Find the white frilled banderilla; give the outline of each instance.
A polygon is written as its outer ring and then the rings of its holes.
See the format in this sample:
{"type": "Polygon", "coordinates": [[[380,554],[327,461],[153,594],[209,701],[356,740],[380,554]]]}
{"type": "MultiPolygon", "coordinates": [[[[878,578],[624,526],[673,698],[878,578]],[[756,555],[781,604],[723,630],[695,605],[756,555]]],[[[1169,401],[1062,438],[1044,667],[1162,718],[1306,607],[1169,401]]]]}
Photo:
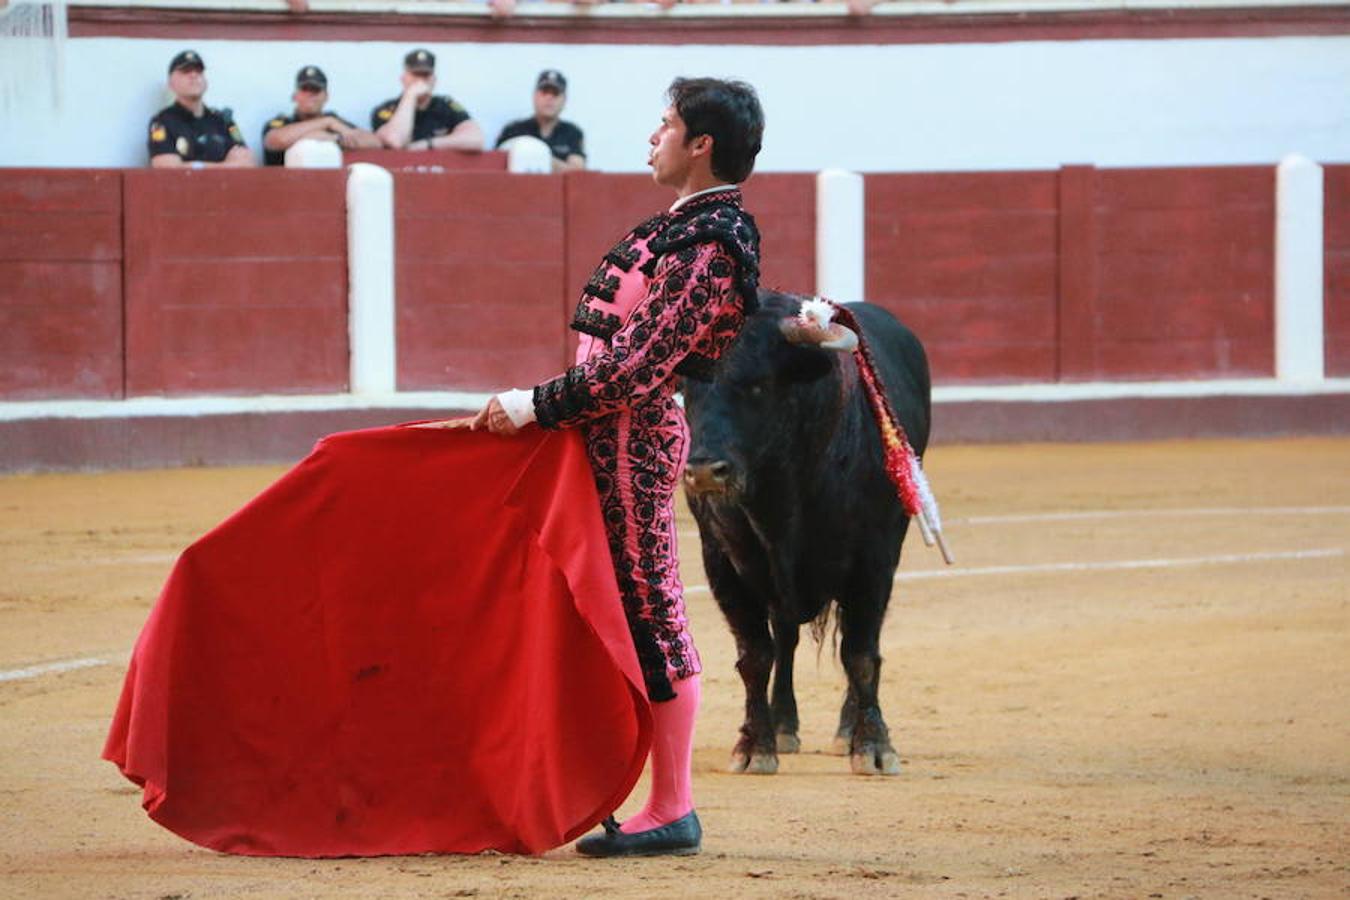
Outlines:
{"type": "Polygon", "coordinates": [[[794,343],[813,343],[824,349],[852,352],[882,438],[885,469],[907,514],[917,521],[925,544],[938,547],[945,562],[950,565],[955,561],[943,537],[939,508],[919,457],[914,451],[891,407],[856,320],[846,308],[829,300],[818,298],[803,302],[797,317],[784,319],[782,327],[787,338],[794,343]]]}

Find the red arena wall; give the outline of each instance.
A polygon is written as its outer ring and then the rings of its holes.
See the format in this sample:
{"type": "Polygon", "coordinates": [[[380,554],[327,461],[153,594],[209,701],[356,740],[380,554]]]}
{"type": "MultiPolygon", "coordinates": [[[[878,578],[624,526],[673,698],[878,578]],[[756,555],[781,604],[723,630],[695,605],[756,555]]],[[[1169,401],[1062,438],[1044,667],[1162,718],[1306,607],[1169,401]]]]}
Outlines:
{"type": "Polygon", "coordinates": [[[108,399],[123,397],[122,265],[123,253],[121,172],[104,170],[13,169],[0,171],[0,361],[0,399],[35,400],[64,397],[108,399]]]}
{"type": "Polygon", "coordinates": [[[125,171],[126,327],[126,387],[128,395],[319,393],[345,391],[348,379],[345,174],[339,171],[270,170],[180,172],[125,171]]]}
{"type": "Polygon", "coordinates": [[[1056,172],[957,173],[867,176],[867,294],[905,320],[926,341],[934,369],[942,380],[1020,381],[1235,377],[1273,372],[1274,172],[1270,167],[1102,170],[1075,165],[1056,172]]]}
{"type": "Polygon", "coordinates": [[[1056,298],[1058,221],[1055,172],[881,174],[865,176],[866,291],[868,299],[891,310],[925,341],[933,371],[946,381],[1044,381],[1056,379],[1056,298]]]}
{"type": "Polygon", "coordinates": [[[1324,247],[1324,290],[1325,364],[1327,376],[1350,376],[1350,165],[1332,165],[1324,168],[1324,247]]]}
{"type": "Polygon", "coordinates": [[[764,287],[802,294],[814,294],[816,281],[815,250],[816,225],[815,204],[815,177],[809,174],[784,173],[755,175],[744,187],[745,207],[752,212],[760,229],[762,260],[761,283],[764,287]]]}
{"type": "Polygon", "coordinates": [[[564,287],[564,234],[563,179],[547,176],[498,173],[442,173],[395,172],[398,387],[404,390],[457,389],[479,390],[526,385],[558,371],[565,334],[558,303],[564,287]]]}
{"type": "MultiPolygon", "coordinates": [[[[1056,171],[887,174],[866,175],[866,293],[907,320],[926,342],[938,383],[1267,376],[1273,373],[1274,167],[1103,170],[1077,165],[1056,171]]],[[[345,172],[268,170],[229,172],[7,169],[0,179],[0,400],[203,394],[334,393],[348,387],[345,172]]],[[[523,385],[558,372],[569,362],[571,307],[600,255],[633,224],[669,204],[648,176],[586,172],[559,177],[477,172],[395,172],[398,386],[405,390],[479,390],[523,385]]],[[[809,294],[815,286],[815,188],[809,174],[764,174],[747,183],[747,203],[763,228],[765,286],[809,294]]],[[[1328,375],[1350,374],[1350,166],[1326,166],[1326,347],[1328,375]]]]}
{"type": "Polygon", "coordinates": [[[1090,375],[1099,379],[1229,377],[1268,375],[1273,371],[1273,323],[1275,172],[1270,167],[1226,167],[1177,170],[1141,169],[1097,170],[1095,200],[1095,252],[1088,250],[1087,259],[1096,261],[1092,329],[1086,339],[1092,351],[1090,375]]]}

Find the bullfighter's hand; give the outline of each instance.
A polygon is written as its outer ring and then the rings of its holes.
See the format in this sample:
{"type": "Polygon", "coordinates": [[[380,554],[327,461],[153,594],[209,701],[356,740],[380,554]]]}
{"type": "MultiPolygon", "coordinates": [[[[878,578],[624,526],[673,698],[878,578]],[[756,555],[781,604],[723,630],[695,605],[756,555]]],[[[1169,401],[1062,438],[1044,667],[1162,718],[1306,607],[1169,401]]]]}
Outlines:
{"type": "Polygon", "coordinates": [[[474,418],[470,426],[471,430],[477,431],[482,430],[501,436],[512,436],[519,433],[520,429],[513,422],[502,406],[495,394],[474,418]]]}
{"type": "Polygon", "coordinates": [[[415,424],[409,427],[422,428],[436,428],[455,429],[470,428],[475,418],[471,416],[466,416],[450,419],[425,422],[415,424]]]}

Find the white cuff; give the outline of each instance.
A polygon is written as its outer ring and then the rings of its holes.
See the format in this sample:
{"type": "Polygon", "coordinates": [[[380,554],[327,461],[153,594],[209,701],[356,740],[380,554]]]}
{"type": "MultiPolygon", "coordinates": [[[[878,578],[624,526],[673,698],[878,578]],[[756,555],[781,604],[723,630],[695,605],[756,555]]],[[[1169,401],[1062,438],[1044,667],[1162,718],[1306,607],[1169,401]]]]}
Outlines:
{"type": "Polygon", "coordinates": [[[497,398],[503,409],[516,427],[521,428],[528,424],[536,421],[532,391],[517,389],[511,389],[497,394],[497,398]]]}

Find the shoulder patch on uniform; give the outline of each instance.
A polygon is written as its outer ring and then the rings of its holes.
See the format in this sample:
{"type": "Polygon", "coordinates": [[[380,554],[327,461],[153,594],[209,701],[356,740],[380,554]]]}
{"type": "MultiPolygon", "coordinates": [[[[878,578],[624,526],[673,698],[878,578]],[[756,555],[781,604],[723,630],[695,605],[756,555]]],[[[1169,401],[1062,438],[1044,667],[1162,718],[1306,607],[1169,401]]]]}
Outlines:
{"type": "Polygon", "coordinates": [[[383,120],[389,120],[393,114],[393,110],[387,107],[377,110],[377,117],[383,120]]]}
{"type": "Polygon", "coordinates": [[[278,117],[269,121],[269,127],[277,128],[285,125],[286,123],[284,118],[278,117]]]}
{"type": "Polygon", "coordinates": [[[450,108],[456,112],[465,112],[465,109],[458,101],[450,100],[449,103],[450,108]]]}
{"type": "Polygon", "coordinates": [[[228,130],[230,137],[240,144],[244,144],[242,133],[237,124],[231,123],[228,130]]]}
{"type": "Polygon", "coordinates": [[[150,132],[150,140],[158,142],[167,139],[167,132],[164,126],[157,121],[151,123],[150,132]]]}

